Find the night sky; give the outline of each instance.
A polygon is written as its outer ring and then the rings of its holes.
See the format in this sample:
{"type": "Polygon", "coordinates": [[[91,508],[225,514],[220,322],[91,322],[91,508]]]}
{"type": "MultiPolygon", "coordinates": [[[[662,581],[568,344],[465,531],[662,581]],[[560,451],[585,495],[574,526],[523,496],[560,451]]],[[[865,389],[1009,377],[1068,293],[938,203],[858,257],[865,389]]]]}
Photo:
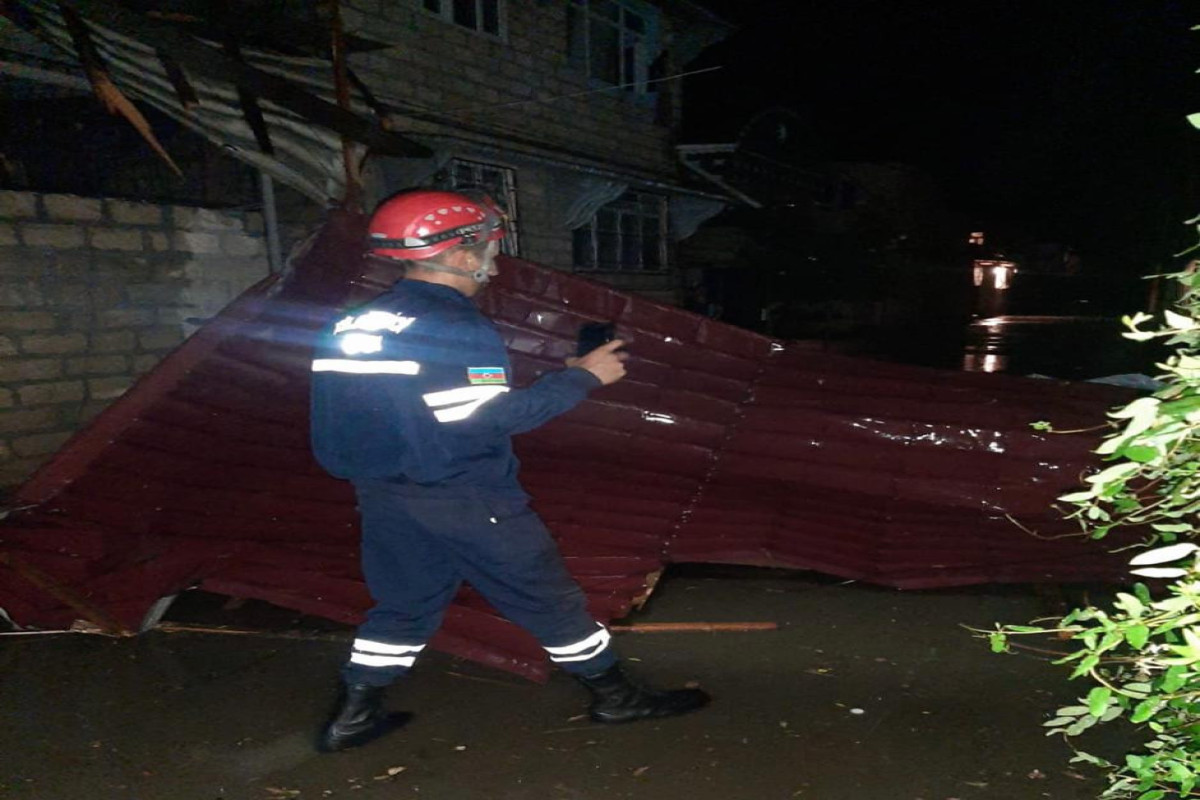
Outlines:
{"type": "Polygon", "coordinates": [[[925,2],[886,0],[819,0],[815,2],[766,2],[762,0],[705,0],[701,4],[742,27],[732,38],[709,49],[692,67],[722,65],[722,71],[689,79],[685,100],[688,141],[726,141],[752,113],[774,105],[790,107],[809,120],[826,157],[832,160],[900,161],[924,168],[937,179],[949,204],[976,224],[1013,223],[1037,236],[1082,247],[1092,268],[1144,272],[1190,239],[1180,221],[1200,211],[1200,184],[1195,179],[1200,134],[1184,118],[1200,109],[1194,32],[1183,0],[936,0],[925,2]]]}

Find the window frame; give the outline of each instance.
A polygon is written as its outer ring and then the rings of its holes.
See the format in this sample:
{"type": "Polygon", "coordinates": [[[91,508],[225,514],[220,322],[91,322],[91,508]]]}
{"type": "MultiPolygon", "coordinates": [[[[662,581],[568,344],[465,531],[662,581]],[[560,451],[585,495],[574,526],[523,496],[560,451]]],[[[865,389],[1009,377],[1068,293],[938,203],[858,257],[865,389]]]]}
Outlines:
{"type": "Polygon", "coordinates": [[[661,275],[671,272],[669,240],[669,198],[665,195],[633,189],[628,190],[615,200],[599,208],[586,223],[572,231],[572,265],[575,272],[632,275],[661,275]],[[626,219],[653,220],[657,227],[657,266],[645,267],[646,246],[643,225],[638,225],[637,264],[630,264],[621,259],[615,262],[600,260],[604,235],[612,236],[611,250],[622,255],[627,248],[625,224],[626,219]],[[615,221],[612,230],[604,230],[599,226],[601,214],[613,214],[615,221]],[[585,261],[577,257],[582,250],[589,254],[585,261]],[[580,242],[583,236],[587,236],[587,242],[580,242]]]}
{"type": "Polygon", "coordinates": [[[420,0],[420,7],[425,13],[445,22],[473,33],[507,42],[507,9],[506,0],[474,0],[476,25],[470,26],[457,21],[454,16],[454,0],[420,0]],[[497,29],[494,33],[483,28],[484,17],[484,6],[490,2],[495,2],[497,29]],[[431,6],[437,5],[436,9],[431,6]]]}
{"type": "Polygon", "coordinates": [[[567,48],[569,60],[582,70],[589,80],[603,85],[617,87],[638,96],[650,94],[649,85],[651,66],[657,50],[659,11],[656,7],[636,0],[567,0],[567,48]],[[618,77],[615,83],[599,74],[600,68],[594,68],[592,47],[593,29],[600,24],[617,32],[615,62],[618,77]],[[616,20],[607,19],[601,12],[593,10],[601,3],[609,3],[617,9],[616,20]],[[642,19],[643,29],[637,32],[626,24],[627,14],[642,19]],[[572,16],[582,22],[582,42],[574,35],[572,16]],[[629,36],[634,37],[632,65],[627,60],[627,40],[629,36]]]}

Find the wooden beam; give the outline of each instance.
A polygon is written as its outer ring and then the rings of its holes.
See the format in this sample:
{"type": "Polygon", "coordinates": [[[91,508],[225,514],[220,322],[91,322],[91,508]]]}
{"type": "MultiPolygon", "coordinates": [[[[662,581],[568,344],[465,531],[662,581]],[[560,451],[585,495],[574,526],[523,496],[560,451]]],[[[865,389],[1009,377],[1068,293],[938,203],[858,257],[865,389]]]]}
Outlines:
{"type": "MultiPolygon", "coordinates": [[[[341,17],[339,0],[327,0],[330,9],[331,55],[334,76],[335,94],[339,108],[350,111],[350,86],[346,58],[344,35],[341,17]]],[[[361,173],[355,158],[353,141],[343,134],[342,141],[342,152],[345,181],[344,207],[349,211],[362,212],[363,192],[361,173]]]]}
{"type": "Polygon", "coordinates": [[[135,634],[102,609],[88,602],[74,591],[55,580],[50,576],[11,553],[0,552],[0,564],[5,565],[28,582],[52,596],[96,626],[103,632],[111,635],[124,636],[133,636],[135,634]]]}
{"type": "Polygon", "coordinates": [[[95,94],[110,113],[124,117],[179,178],[183,177],[182,172],[159,141],[142,113],[120,90],[112,81],[99,54],[91,40],[90,32],[74,8],[59,4],[60,9],[78,56],[95,94]]]}
{"type": "MultiPolygon", "coordinates": [[[[237,84],[236,89],[239,104],[243,115],[252,132],[261,152],[267,155],[274,155],[275,150],[270,138],[269,130],[255,93],[241,84],[237,84]]],[[[229,57],[241,66],[245,66],[233,21],[232,11],[228,0],[214,0],[212,6],[217,15],[217,19],[222,35],[222,47],[229,57]]]]}
{"type": "Polygon", "coordinates": [[[200,104],[197,93],[188,80],[186,75],[178,62],[159,48],[156,52],[173,87],[183,109],[188,112],[200,104]]]}

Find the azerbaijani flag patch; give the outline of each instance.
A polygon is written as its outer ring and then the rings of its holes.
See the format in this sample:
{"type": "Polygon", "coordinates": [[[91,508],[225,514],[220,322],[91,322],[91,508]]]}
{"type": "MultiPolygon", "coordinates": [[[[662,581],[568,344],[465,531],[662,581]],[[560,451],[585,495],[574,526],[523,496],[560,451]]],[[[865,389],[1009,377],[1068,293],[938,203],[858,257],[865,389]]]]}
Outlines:
{"type": "Polygon", "coordinates": [[[482,384],[506,384],[507,380],[505,368],[501,367],[467,367],[468,382],[473,385],[482,384]]]}

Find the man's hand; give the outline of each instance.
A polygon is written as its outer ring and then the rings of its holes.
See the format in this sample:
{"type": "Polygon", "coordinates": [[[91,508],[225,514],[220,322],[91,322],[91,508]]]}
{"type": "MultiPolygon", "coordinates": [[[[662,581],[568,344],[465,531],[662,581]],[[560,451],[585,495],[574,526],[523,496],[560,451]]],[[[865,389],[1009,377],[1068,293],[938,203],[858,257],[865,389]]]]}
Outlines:
{"type": "Polygon", "coordinates": [[[575,358],[568,358],[565,362],[567,367],[578,367],[588,370],[605,385],[614,383],[625,376],[626,370],[623,363],[630,355],[626,352],[617,352],[626,343],[619,339],[614,339],[581,357],[575,358]]]}

